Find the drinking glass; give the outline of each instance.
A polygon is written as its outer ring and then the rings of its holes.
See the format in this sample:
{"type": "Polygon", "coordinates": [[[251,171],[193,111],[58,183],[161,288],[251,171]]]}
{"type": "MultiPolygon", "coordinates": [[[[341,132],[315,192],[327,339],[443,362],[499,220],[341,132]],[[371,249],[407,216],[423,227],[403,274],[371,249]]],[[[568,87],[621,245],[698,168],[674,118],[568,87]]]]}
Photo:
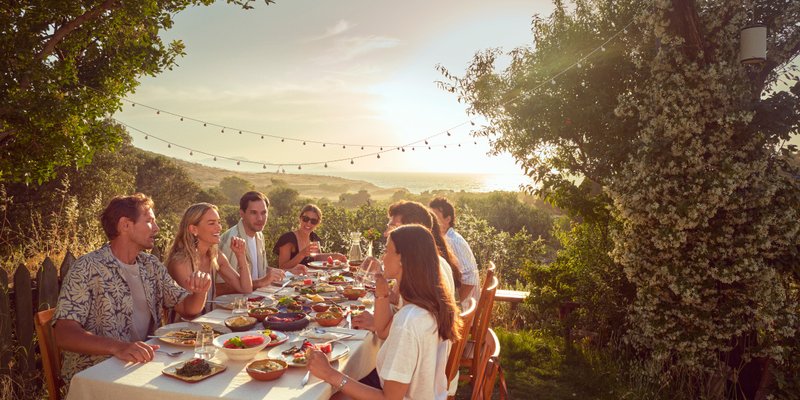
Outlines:
{"type": "Polygon", "coordinates": [[[383,265],[381,260],[372,258],[367,262],[362,263],[359,269],[356,273],[356,280],[359,287],[370,286],[374,288],[375,284],[375,275],[383,272],[383,265]]]}
{"type": "Polygon", "coordinates": [[[316,257],[320,252],[320,243],[317,241],[314,241],[310,242],[310,244],[311,249],[310,253],[310,257],[316,257]]]}
{"type": "Polygon", "coordinates": [[[239,315],[248,315],[248,309],[247,298],[243,296],[239,297],[236,297],[233,302],[233,306],[232,313],[234,316],[239,315]]]}
{"type": "Polygon", "coordinates": [[[213,331],[208,329],[202,329],[197,332],[194,349],[195,354],[194,356],[201,359],[208,360],[214,357],[216,350],[213,344],[213,331]]]}

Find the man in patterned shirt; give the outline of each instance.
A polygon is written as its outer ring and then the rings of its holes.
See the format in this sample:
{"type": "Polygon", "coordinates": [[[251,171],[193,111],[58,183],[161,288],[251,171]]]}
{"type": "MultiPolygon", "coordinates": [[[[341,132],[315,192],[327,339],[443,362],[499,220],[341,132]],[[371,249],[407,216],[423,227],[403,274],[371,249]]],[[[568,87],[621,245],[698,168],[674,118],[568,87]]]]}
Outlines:
{"type": "Polygon", "coordinates": [[[62,371],[64,381],[68,384],[73,375],[112,356],[126,362],[150,362],[158,346],[143,343],[159,322],[163,308],[174,308],[181,315],[196,315],[202,311],[211,282],[210,274],[195,272],[187,283],[188,291],[182,288],[171,278],[163,264],[154,256],[142,250],[153,249],[155,237],[159,230],[155,220],[152,200],[140,192],[131,196],[119,196],[113,199],[101,215],[101,223],[110,242],[95,251],[80,257],[64,279],[54,317],[54,332],[56,343],[64,352],[62,371]]]}
{"type": "Polygon", "coordinates": [[[457,232],[453,228],[455,224],[455,216],[454,207],[450,204],[446,198],[438,197],[429,202],[429,206],[438,219],[440,228],[448,243],[448,244],[458,260],[461,268],[461,285],[459,289],[459,297],[462,302],[462,306],[471,296],[477,302],[480,292],[479,277],[477,264],[471,248],[464,238],[457,232]]]}

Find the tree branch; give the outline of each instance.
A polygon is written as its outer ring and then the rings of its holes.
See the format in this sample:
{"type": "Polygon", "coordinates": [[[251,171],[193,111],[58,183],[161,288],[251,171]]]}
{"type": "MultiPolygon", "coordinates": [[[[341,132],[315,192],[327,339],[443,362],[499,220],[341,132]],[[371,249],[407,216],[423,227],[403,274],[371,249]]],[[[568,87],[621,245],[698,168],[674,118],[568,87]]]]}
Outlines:
{"type": "Polygon", "coordinates": [[[704,51],[703,40],[699,28],[699,17],[694,0],[672,0],[673,10],[672,21],[671,25],[675,27],[676,33],[685,39],[684,54],[690,59],[698,61],[702,63],[708,63],[708,59],[709,55],[704,51]],[[698,57],[700,53],[704,54],[702,58],[698,57]]]}
{"type": "Polygon", "coordinates": [[[41,60],[50,55],[58,44],[70,33],[85,23],[97,18],[105,11],[109,10],[118,5],[117,0],[107,0],[95,8],[91,9],[83,14],[61,26],[57,29],[46,43],[40,52],[36,54],[35,60],[41,60]]]}

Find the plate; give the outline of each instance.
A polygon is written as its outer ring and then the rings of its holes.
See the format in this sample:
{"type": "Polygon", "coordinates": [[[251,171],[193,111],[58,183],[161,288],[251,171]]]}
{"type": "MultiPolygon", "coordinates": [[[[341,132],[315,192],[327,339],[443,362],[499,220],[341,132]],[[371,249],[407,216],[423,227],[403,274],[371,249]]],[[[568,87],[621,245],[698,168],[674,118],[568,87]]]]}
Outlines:
{"type": "MultiPolygon", "coordinates": [[[[285,360],[289,366],[298,367],[306,367],[306,363],[295,363],[292,359],[292,355],[284,356],[282,352],[289,349],[294,345],[297,346],[303,342],[299,341],[296,343],[286,343],[280,346],[275,347],[270,350],[268,354],[268,358],[281,359],[285,360]]],[[[332,352],[328,356],[329,361],[336,361],[349,355],[350,349],[346,344],[339,342],[332,342],[332,352]]]]}
{"type": "Polygon", "coordinates": [[[223,371],[227,368],[225,365],[207,361],[211,369],[211,371],[207,374],[188,377],[179,375],[176,372],[177,369],[183,366],[187,362],[192,360],[190,360],[179,362],[167,367],[161,372],[165,375],[187,382],[191,383],[195,383],[217,374],[223,371]]]}
{"type": "Polygon", "coordinates": [[[174,337],[159,337],[162,342],[178,346],[193,347],[196,333],[200,329],[202,325],[210,325],[215,332],[214,337],[231,332],[231,330],[223,325],[191,322],[179,322],[159,327],[154,333],[155,336],[176,336],[174,337]]]}
{"type": "Polygon", "coordinates": [[[235,294],[227,294],[218,296],[214,299],[218,308],[230,310],[233,308],[233,302],[236,298],[244,296],[248,297],[248,308],[269,307],[274,305],[275,301],[271,298],[253,293],[246,295],[234,293],[235,294]]]}
{"type": "Polygon", "coordinates": [[[347,264],[348,263],[330,264],[329,264],[325,261],[312,261],[307,264],[308,268],[321,269],[340,269],[344,268],[347,264]]]}
{"type": "Polygon", "coordinates": [[[331,285],[344,285],[351,284],[355,282],[355,279],[351,277],[345,276],[341,277],[345,280],[341,281],[333,281],[335,282],[328,281],[327,283],[331,285]]]}
{"type": "Polygon", "coordinates": [[[280,345],[284,343],[288,340],[288,335],[282,332],[274,330],[271,330],[272,333],[276,334],[277,338],[269,343],[268,342],[267,347],[274,347],[280,345]]]}
{"type": "Polygon", "coordinates": [[[294,276],[292,277],[285,278],[281,281],[273,281],[272,284],[274,286],[281,287],[288,282],[292,282],[285,286],[287,287],[304,286],[304,280],[310,278],[301,276],[294,276]]]}

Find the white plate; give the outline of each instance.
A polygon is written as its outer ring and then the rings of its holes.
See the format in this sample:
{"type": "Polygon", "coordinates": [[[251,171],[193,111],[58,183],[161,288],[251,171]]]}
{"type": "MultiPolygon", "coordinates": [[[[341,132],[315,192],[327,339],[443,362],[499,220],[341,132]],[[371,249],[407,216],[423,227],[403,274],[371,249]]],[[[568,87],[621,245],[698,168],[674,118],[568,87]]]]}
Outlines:
{"type": "Polygon", "coordinates": [[[323,269],[341,269],[347,266],[347,263],[331,264],[329,264],[325,261],[312,261],[307,264],[308,268],[323,269]]]}
{"type": "Polygon", "coordinates": [[[273,333],[277,335],[276,339],[267,344],[267,347],[274,347],[280,345],[284,343],[288,340],[288,335],[282,332],[275,330],[269,330],[273,333]]]}
{"type": "MultiPolygon", "coordinates": [[[[210,325],[215,332],[215,337],[225,333],[229,333],[232,331],[223,325],[206,323],[184,322],[176,322],[178,323],[169,324],[158,328],[154,333],[155,336],[163,336],[167,335],[171,332],[185,330],[197,332],[201,329],[202,325],[210,325]]],[[[164,338],[159,338],[162,342],[178,346],[194,347],[194,341],[190,339],[186,340],[173,339],[168,337],[164,338]]]]}
{"type": "Polygon", "coordinates": [[[252,301],[248,301],[248,308],[266,307],[270,307],[275,304],[275,300],[269,297],[264,296],[260,294],[254,293],[247,295],[236,293],[232,294],[229,294],[217,296],[214,300],[217,307],[220,308],[230,310],[233,308],[233,302],[236,298],[244,296],[249,298],[254,297],[264,297],[260,302],[252,301]]]}
{"type": "MultiPolygon", "coordinates": [[[[305,363],[299,364],[292,361],[292,355],[284,356],[281,352],[289,349],[292,347],[292,343],[286,343],[272,348],[267,355],[267,358],[275,358],[279,360],[285,360],[290,367],[300,367],[305,368],[306,364],[305,363]]],[[[350,352],[350,348],[345,344],[341,342],[332,342],[333,348],[331,350],[331,354],[328,354],[328,360],[333,361],[346,357],[350,352]]],[[[294,345],[299,346],[304,342],[299,341],[294,345]]]]}

